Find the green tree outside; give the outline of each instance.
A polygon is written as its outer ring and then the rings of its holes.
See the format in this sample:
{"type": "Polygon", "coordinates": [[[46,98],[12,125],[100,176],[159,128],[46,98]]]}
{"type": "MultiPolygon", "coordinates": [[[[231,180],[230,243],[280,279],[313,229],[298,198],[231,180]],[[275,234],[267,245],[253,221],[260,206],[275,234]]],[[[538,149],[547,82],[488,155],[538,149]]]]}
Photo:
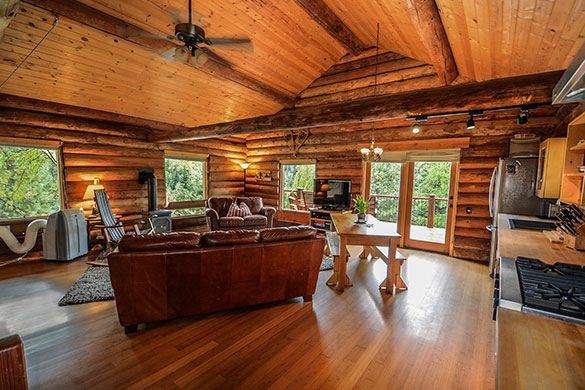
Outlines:
{"type": "Polygon", "coordinates": [[[60,193],[57,157],[55,150],[6,146],[0,146],[0,219],[40,216],[48,215],[60,209],[60,193]]]}
{"type": "MultiPolygon", "coordinates": [[[[397,198],[377,198],[376,205],[376,214],[379,219],[392,222],[397,222],[398,212],[398,198],[400,186],[401,163],[385,163],[372,163],[371,180],[371,195],[395,195],[397,198]]],[[[432,193],[438,198],[448,198],[450,181],[451,163],[447,162],[414,162],[414,176],[413,197],[429,197],[432,193]]],[[[428,200],[413,199],[411,224],[417,226],[427,226],[428,210],[428,200]]],[[[447,213],[447,201],[436,201],[434,227],[445,228],[447,213]]]]}
{"type": "Polygon", "coordinates": [[[301,189],[309,191],[313,191],[315,175],[315,164],[285,164],[283,168],[284,172],[284,186],[285,192],[283,202],[283,208],[290,208],[290,203],[288,197],[290,193],[290,190],[294,190],[301,189]]]}
{"type": "MultiPolygon", "coordinates": [[[[203,178],[204,172],[204,162],[195,160],[171,159],[166,158],[165,161],[165,181],[167,202],[200,200],[204,199],[204,182],[203,178]]],[[[173,210],[173,216],[182,216],[200,214],[204,212],[204,208],[195,208],[191,209],[187,209],[173,210]]]]}

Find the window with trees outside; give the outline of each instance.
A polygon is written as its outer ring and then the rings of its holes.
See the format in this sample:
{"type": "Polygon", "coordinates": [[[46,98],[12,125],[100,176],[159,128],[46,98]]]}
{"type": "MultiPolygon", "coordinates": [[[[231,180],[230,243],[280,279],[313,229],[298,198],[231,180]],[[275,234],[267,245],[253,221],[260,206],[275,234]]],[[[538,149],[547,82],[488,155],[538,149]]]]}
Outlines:
{"type": "MultiPolygon", "coordinates": [[[[206,160],[201,158],[197,159],[193,158],[172,156],[165,158],[165,180],[167,204],[170,206],[174,203],[179,204],[174,202],[187,202],[192,201],[205,200],[206,186],[206,160]]],[[[168,207],[173,209],[173,216],[186,216],[190,215],[203,214],[205,211],[204,207],[196,207],[182,208],[168,207]]]]}
{"type": "Polygon", "coordinates": [[[0,219],[9,219],[41,216],[45,216],[60,210],[61,202],[59,171],[59,162],[57,156],[57,149],[24,146],[0,145],[0,219]]]}
{"type": "Polygon", "coordinates": [[[281,166],[281,177],[283,181],[281,195],[281,199],[280,203],[283,209],[307,210],[311,201],[314,188],[315,170],[315,163],[283,163],[281,166]]]}

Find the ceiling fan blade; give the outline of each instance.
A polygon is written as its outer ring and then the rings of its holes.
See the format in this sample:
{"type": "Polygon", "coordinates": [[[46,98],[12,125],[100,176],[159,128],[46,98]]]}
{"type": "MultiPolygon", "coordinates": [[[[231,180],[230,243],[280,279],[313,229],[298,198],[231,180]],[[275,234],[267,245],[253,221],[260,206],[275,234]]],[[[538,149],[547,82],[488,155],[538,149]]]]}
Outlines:
{"type": "Polygon", "coordinates": [[[233,64],[229,61],[221,56],[217,54],[208,48],[206,47],[201,47],[200,49],[206,53],[209,57],[211,59],[216,62],[224,65],[230,68],[233,68],[233,64]]]}
{"type": "Polygon", "coordinates": [[[211,47],[216,47],[220,49],[235,51],[242,53],[252,54],[254,52],[254,48],[252,42],[249,38],[207,38],[212,43],[211,47]]]}

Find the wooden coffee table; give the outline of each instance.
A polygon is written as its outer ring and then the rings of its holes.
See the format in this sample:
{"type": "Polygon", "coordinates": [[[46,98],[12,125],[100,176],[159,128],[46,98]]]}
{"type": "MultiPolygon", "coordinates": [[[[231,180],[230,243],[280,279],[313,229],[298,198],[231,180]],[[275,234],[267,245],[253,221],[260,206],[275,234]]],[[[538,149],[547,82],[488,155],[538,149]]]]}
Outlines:
{"type": "MultiPolygon", "coordinates": [[[[337,287],[338,291],[344,291],[346,284],[347,273],[346,258],[346,251],[347,245],[360,245],[366,247],[370,247],[373,252],[377,246],[385,246],[389,247],[388,256],[384,259],[387,264],[387,277],[382,284],[381,287],[385,289],[387,294],[394,294],[395,288],[407,288],[400,276],[400,265],[396,258],[396,248],[401,237],[396,231],[395,225],[390,223],[380,221],[371,215],[368,215],[367,224],[359,224],[355,223],[357,216],[354,214],[333,214],[331,215],[335,229],[340,237],[339,273],[337,287]]],[[[381,254],[379,250],[375,251],[381,254]]]]}

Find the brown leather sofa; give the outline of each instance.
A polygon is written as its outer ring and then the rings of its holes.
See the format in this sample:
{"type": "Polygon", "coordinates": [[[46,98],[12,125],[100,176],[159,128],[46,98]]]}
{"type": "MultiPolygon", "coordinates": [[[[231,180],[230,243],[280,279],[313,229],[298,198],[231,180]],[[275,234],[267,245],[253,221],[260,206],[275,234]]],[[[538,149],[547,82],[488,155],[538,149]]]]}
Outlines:
{"type": "Polygon", "coordinates": [[[163,320],[300,297],[309,302],[315,290],[323,254],[325,239],[317,236],[314,228],[306,226],[257,230],[238,230],[201,233],[187,233],[154,234],[150,236],[124,237],[119,244],[119,252],[109,255],[109,268],[120,322],[127,333],[136,332],[138,324],[163,320]]]}
{"type": "Polygon", "coordinates": [[[208,227],[210,231],[223,230],[246,229],[256,229],[271,228],[273,225],[273,220],[276,210],[272,207],[264,207],[263,202],[261,197],[240,197],[236,198],[224,197],[210,197],[206,203],[206,216],[208,227]],[[251,216],[241,217],[226,217],[230,206],[235,200],[239,206],[242,201],[248,206],[252,214],[251,216]]]}

